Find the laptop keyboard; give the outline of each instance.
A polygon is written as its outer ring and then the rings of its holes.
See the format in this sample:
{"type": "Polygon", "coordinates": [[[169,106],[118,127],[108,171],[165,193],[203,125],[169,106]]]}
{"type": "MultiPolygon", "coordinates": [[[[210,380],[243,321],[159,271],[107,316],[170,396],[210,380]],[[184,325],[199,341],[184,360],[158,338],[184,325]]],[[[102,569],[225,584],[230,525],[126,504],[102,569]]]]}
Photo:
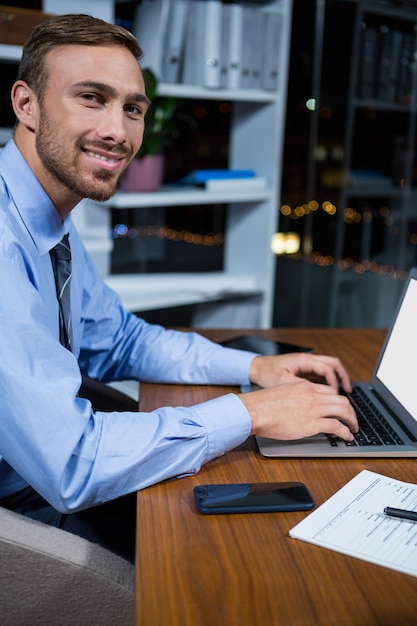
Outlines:
{"type": "MultiPolygon", "coordinates": [[[[366,446],[389,445],[404,445],[404,442],[398,434],[394,430],[366,395],[362,389],[358,387],[354,387],[353,392],[347,396],[356,412],[359,426],[359,431],[352,442],[343,442],[348,446],[366,446]]],[[[331,435],[327,435],[330,446],[337,446],[341,442],[340,438],[335,437],[331,435]]]]}

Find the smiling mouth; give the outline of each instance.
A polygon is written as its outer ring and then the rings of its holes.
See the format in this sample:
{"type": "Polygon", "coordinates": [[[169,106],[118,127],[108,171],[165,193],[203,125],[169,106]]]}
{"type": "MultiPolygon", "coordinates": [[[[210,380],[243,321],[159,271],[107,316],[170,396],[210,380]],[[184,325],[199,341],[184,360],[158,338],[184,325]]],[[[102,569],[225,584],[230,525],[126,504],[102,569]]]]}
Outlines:
{"type": "Polygon", "coordinates": [[[120,156],[114,157],[110,157],[98,154],[94,152],[89,150],[85,150],[86,154],[96,160],[108,163],[111,163],[116,164],[123,160],[124,157],[120,156]]]}

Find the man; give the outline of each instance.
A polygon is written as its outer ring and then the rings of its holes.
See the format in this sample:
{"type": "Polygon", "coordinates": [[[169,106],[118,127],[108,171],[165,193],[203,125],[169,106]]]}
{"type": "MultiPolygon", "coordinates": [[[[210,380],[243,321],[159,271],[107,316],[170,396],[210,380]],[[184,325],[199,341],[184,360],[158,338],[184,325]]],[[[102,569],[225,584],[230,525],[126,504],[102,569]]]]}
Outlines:
{"type": "Polygon", "coordinates": [[[307,354],[268,357],[222,348],[194,333],[168,331],[159,326],[150,325],[123,309],[117,296],[100,279],[71,222],[70,213],[83,197],[106,200],[115,193],[119,178],[141,145],[148,102],[138,60],[142,53],[134,37],[125,30],[85,15],[56,16],[37,27],[26,43],[11,98],[17,120],[14,137],[0,153],[0,279],[3,291],[0,306],[0,394],[2,401],[0,428],[0,504],[102,543],[128,558],[133,559],[135,491],[164,479],[197,472],[202,464],[243,442],[252,433],[289,440],[325,431],[351,440],[358,421],[347,400],[337,393],[339,381],[347,392],[351,390],[348,374],[337,359],[307,354]],[[128,379],[165,382],[238,385],[252,382],[263,388],[247,394],[232,394],[189,408],[164,407],[151,413],[98,411],[79,393],[82,374],[101,381],[128,379]],[[61,288],[56,288],[51,252],[67,232],[72,255],[71,322],[62,323],[61,288]],[[298,376],[311,373],[324,377],[328,384],[314,384],[298,376]]]}

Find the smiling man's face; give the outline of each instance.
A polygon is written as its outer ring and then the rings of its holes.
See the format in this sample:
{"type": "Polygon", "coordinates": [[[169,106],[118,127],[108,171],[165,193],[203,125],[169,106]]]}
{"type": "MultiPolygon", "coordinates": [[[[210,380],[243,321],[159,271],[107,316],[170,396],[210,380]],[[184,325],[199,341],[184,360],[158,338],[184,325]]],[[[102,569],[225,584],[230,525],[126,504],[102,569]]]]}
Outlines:
{"type": "Polygon", "coordinates": [[[78,201],[86,197],[97,200],[106,200],[115,193],[119,178],[141,145],[144,128],[144,118],[148,105],[141,70],[136,60],[128,50],[117,45],[99,46],[66,45],[52,50],[47,57],[48,82],[41,102],[37,102],[37,122],[34,129],[38,163],[31,163],[32,169],[57,206],[62,195],[70,194],[78,201]]]}

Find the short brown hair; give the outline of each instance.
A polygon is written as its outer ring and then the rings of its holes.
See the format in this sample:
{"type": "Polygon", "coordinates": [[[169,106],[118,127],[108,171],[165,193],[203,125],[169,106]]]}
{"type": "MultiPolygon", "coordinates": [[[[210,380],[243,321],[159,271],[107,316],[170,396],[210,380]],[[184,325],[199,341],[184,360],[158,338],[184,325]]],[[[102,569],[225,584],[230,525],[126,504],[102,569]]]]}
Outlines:
{"type": "Polygon", "coordinates": [[[24,45],[17,78],[26,82],[41,101],[48,79],[45,60],[48,53],[56,47],[66,45],[84,45],[97,46],[111,44],[122,46],[128,49],[138,61],[142,56],[143,52],[133,34],[120,26],[114,25],[86,14],[65,14],[51,17],[34,28],[24,45]]]}

